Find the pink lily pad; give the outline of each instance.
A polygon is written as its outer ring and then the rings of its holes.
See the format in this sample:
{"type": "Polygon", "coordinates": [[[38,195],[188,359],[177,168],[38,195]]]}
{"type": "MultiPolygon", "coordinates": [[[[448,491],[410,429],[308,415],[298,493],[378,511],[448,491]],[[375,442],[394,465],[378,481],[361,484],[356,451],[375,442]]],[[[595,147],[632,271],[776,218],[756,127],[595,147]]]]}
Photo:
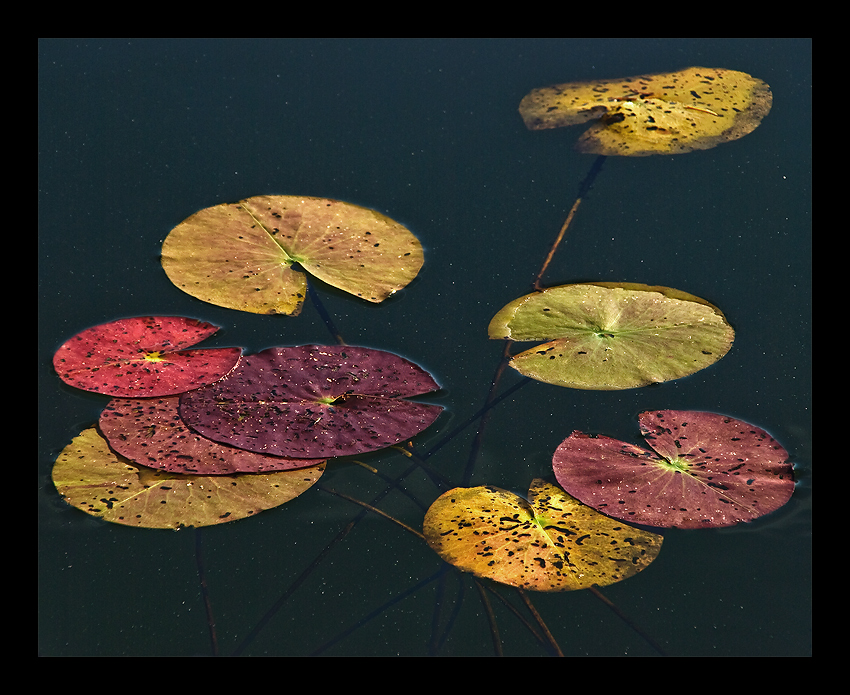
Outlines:
{"type": "Polygon", "coordinates": [[[286,458],[251,452],[208,439],[188,428],[178,414],[179,395],[156,399],[113,399],[101,414],[99,425],[101,432],[115,452],[137,464],[172,473],[207,476],[243,473],[263,473],[303,468],[318,465],[322,460],[286,458]]]}
{"type": "Polygon", "coordinates": [[[706,412],[662,410],[645,412],[639,416],[641,432],[654,451],[606,437],[574,432],[555,451],[552,464],[556,478],[564,489],[585,504],[607,515],[630,522],[659,527],[700,528],[729,526],[754,520],[783,506],[790,498],[795,486],[792,465],[785,450],[764,430],[728,416],[706,412]]]}
{"type": "Polygon", "coordinates": [[[188,425],[206,437],[252,451],[284,456],[310,458],[329,458],[382,449],[414,436],[432,424],[443,408],[405,399],[440,389],[432,377],[418,366],[392,353],[359,347],[306,345],[300,347],[272,348],[244,358],[233,372],[219,382],[182,395],[179,414],[188,425]]]}
{"type": "Polygon", "coordinates": [[[63,344],[54,355],[54,368],[65,383],[80,389],[117,397],[156,397],[178,394],[216,381],[232,370],[241,356],[241,348],[184,350],[215,333],[219,327],[198,320],[180,317],[135,317],[115,321],[86,329],[63,344]]]}

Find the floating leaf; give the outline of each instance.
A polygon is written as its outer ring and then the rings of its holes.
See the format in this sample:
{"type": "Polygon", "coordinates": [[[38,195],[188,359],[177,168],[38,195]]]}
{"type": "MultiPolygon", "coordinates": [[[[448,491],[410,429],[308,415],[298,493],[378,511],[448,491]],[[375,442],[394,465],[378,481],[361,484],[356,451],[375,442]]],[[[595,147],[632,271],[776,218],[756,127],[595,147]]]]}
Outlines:
{"type": "Polygon", "coordinates": [[[311,458],[331,458],[381,449],[412,437],[432,424],[443,408],[404,399],[439,389],[430,375],[415,364],[391,353],[359,347],[310,345],[289,348],[272,348],[244,358],[229,376],[215,384],[182,395],[179,414],[187,424],[208,438],[249,450],[283,456],[311,458]]]}
{"type": "Polygon", "coordinates": [[[578,502],[556,486],[536,478],[530,488],[528,501],[510,492],[489,486],[453,489],[439,497],[427,511],[424,523],[424,534],[430,547],[447,562],[465,571],[509,585],[540,591],[562,591],[609,585],[637,574],[654,560],[660,549],[662,537],[611,519],[578,502]]]}
{"type": "Polygon", "coordinates": [[[178,394],[215,381],[233,369],[241,356],[241,348],[228,348],[184,350],[215,333],[219,327],[198,320],[180,317],[136,317],[123,319],[90,328],[74,336],[58,349],[53,358],[54,367],[63,381],[77,388],[118,397],[154,397],[178,394]]]}
{"type": "Polygon", "coordinates": [[[644,156],[654,154],[676,154],[712,148],[721,143],[738,139],[752,132],[769,112],[772,105],[772,94],[767,84],[745,73],[722,69],[693,67],[681,71],[608,80],[567,83],[533,90],[520,103],[520,113],[527,127],[533,130],[552,128],[596,121],[579,139],[576,148],[582,152],[613,156],[644,156]]]}
{"type": "Polygon", "coordinates": [[[315,466],[322,461],[314,459],[294,459],[250,452],[208,439],[189,429],[181,419],[178,412],[179,396],[157,399],[113,399],[102,412],[99,423],[100,430],[115,452],[138,464],[172,473],[200,475],[231,475],[237,473],[264,473],[315,466]]]}
{"type": "Polygon", "coordinates": [[[519,341],[549,341],[513,357],[509,365],[524,375],[543,382],[579,389],[604,390],[628,389],[680,378],[695,373],[721,359],[729,351],[735,334],[720,311],[704,300],[674,289],[629,283],[596,283],[560,286],[527,295],[511,302],[498,312],[489,325],[489,338],[519,341]]]}
{"type": "Polygon", "coordinates": [[[663,410],[643,412],[639,418],[641,431],[655,452],[613,439],[575,432],[560,445],[554,454],[553,467],[557,480],[566,490],[586,504],[612,517],[651,526],[689,528],[722,527],[752,520],[777,509],[787,502],[794,490],[793,467],[785,450],[765,431],[747,423],[722,415],[704,412],[663,410]]]}
{"type": "Polygon", "coordinates": [[[266,474],[243,474],[228,476],[207,476],[175,475],[137,465],[112,451],[107,442],[93,427],[82,432],[59,455],[53,469],[53,481],[58,491],[69,504],[91,515],[113,523],[146,528],[163,528],[199,527],[223,523],[251,516],[294,499],[318,481],[324,469],[324,463],[310,468],[266,474]]]}
{"type": "Polygon", "coordinates": [[[371,209],[330,199],[292,196],[257,196],[232,204],[223,204],[201,210],[173,229],[162,245],[162,265],[170,280],[179,288],[198,299],[220,306],[260,314],[299,314],[306,291],[306,277],[295,265],[334,287],[372,302],[380,302],[408,284],[416,277],[423,263],[423,251],[420,243],[404,226],[371,209]]]}

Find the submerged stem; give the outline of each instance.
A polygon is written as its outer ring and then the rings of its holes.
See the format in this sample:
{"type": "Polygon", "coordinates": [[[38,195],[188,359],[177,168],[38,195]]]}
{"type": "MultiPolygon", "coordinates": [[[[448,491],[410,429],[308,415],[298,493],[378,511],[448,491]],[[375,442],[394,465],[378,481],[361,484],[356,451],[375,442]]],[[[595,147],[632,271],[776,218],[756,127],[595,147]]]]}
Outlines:
{"type": "Polygon", "coordinates": [[[533,283],[533,287],[535,291],[543,290],[542,279],[558,248],[562,242],[571,223],[583,199],[589,191],[602,167],[607,156],[601,155],[597,157],[587,175],[580,185],[578,195],[547,256],[544,261],[542,266],[533,283]]]}
{"type": "Polygon", "coordinates": [[[319,485],[318,488],[342,498],[359,505],[368,510],[392,521],[419,538],[420,540],[424,540],[423,534],[410,527],[397,519],[377,508],[347,495],[326,487],[319,485]]]}

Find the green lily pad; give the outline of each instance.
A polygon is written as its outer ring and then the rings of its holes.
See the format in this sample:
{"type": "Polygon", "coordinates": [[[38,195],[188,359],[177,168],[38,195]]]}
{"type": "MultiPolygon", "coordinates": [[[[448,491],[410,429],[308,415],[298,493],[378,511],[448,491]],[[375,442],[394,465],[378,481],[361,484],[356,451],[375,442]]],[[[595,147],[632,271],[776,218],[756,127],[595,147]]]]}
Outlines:
{"type": "Polygon", "coordinates": [[[489,325],[489,338],[519,341],[549,341],[512,357],[510,365],[524,375],[543,382],[577,389],[613,390],[634,388],[685,377],[709,366],[729,352],[735,333],[719,309],[699,298],[675,289],[629,283],[597,283],[560,286],[527,295],[511,302],[496,314],[489,325]]]}
{"type": "Polygon", "coordinates": [[[138,465],[113,452],[106,441],[95,428],[88,428],[76,437],[60,454],[55,463],[52,473],[53,483],[67,503],[91,515],[109,522],[135,527],[173,529],[214,525],[245,518],[292,500],[317,482],[325,468],[324,463],[310,468],[266,474],[242,474],[223,476],[176,475],[138,465]]]}
{"type": "Polygon", "coordinates": [[[650,564],[658,554],[663,540],[660,535],[637,529],[599,513],[577,501],[558,487],[536,478],[530,488],[528,501],[508,491],[490,486],[453,489],[439,497],[426,512],[423,529],[428,545],[448,563],[477,576],[513,586],[539,591],[566,591],[613,584],[636,574],[650,564]]]}
{"type": "Polygon", "coordinates": [[[612,156],[645,156],[655,154],[676,154],[712,148],[721,143],[738,139],[752,132],[772,108],[772,93],[766,83],[743,72],[712,68],[693,67],[681,71],[597,81],[572,82],[533,90],[520,103],[520,113],[527,127],[533,130],[553,128],[595,121],[579,140],[575,148],[581,152],[612,156]]]}
{"type": "Polygon", "coordinates": [[[162,244],[162,265],[170,280],[179,288],[198,299],[220,306],[260,314],[299,314],[306,293],[306,272],[337,288],[371,302],[380,302],[407,285],[416,277],[423,263],[422,245],[406,227],[374,210],[335,200],[294,196],[257,196],[232,204],[223,204],[201,210],[173,229],[162,244]]]}

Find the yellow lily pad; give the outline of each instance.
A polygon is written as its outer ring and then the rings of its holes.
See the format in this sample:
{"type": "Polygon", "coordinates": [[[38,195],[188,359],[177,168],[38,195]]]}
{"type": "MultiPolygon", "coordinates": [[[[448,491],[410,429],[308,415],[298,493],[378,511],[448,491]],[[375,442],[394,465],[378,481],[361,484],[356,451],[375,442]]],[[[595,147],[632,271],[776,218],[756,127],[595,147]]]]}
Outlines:
{"type": "Polygon", "coordinates": [[[189,294],[207,303],[253,313],[298,315],[306,293],[306,272],[334,287],[371,302],[381,302],[411,282],[419,272],[424,260],[422,246],[413,234],[401,224],[371,209],[331,199],[294,196],[257,196],[232,204],[223,204],[203,209],[188,218],[169,233],[162,246],[162,265],[171,282],[189,294]]]}
{"type": "Polygon", "coordinates": [[[680,71],[596,81],[572,82],[533,90],[521,100],[520,113],[527,127],[532,130],[547,129],[596,121],[579,139],[576,148],[581,152],[612,156],[645,156],[655,154],[677,154],[712,148],[721,143],[736,140],[752,132],[769,112],[772,105],[772,93],[766,83],[743,72],[714,68],[692,67],[680,71]]]}
{"type": "Polygon", "coordinates": [[[88,428],[76,437],[60,454],[53,467],[52,478],[57,490],[67,503],[91,515],[109,522],[135,527],[169,529],[215,525],[248,517],[283,504],[298,496],[318,481],[326,467],[324,463],[308,468],[263,474],[239,474],[219,476],[180,475],[141,466],[113,452],[106,441],[95,428],[88,428]]]}
{"type": "Polygon", "coordinates": [[[505,584],[535,591],[566,591],[613,584],[636,574],[650,564],[660,551],[663,536],[634,528],[623,522],[612,519],[580,503],[558,487],[536,478],[532,483],[527,501],[511,492],[490,486],[453,489],[439,497],[427,511],[424,523],[424,534],[429,545],[442,559],[464,571],[505,584]]]}

